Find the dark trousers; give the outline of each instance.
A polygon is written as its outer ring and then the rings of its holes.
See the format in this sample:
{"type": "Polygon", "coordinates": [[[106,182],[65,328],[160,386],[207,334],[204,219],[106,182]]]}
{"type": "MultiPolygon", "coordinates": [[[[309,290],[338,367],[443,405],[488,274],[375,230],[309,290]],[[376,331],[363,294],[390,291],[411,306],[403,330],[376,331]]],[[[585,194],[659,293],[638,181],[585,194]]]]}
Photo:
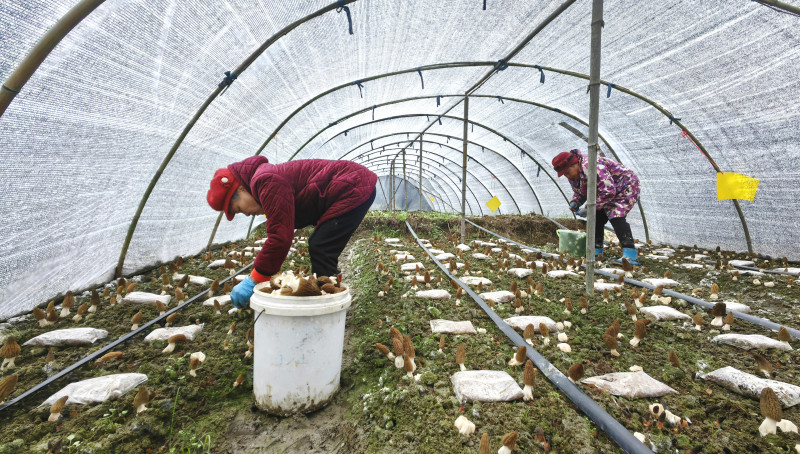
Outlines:
{"type": "Polygon", "coordinates": [[[320,276],[334,276],[339,274],[338,265],[338,258],[353,234],[360,224],[373,203],[377,194],[375,189],[368,200],[352,210],[342,215],[327,221],[317,227],[309,238],[309,250],[312,272],[320,276]]]}
{"type": "MultiPolygon", "coordinates": [[[[623,248],[634,248],[635,246],[630,226],[625,217],[621,217],[610,220],[612,226],[623,248]]],[[[609,220],[606,214],[604,210],[601,209],[596,211],[595,245],[596,248],[603,248],[604,232],[605,225],[609,220]]]]}

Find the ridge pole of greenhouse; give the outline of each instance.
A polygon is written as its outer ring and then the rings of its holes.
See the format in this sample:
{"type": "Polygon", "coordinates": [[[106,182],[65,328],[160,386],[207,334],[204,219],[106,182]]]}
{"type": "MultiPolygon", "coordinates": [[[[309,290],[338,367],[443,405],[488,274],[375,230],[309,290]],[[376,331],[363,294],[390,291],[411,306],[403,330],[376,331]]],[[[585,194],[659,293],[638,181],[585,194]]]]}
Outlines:
{"type": "Polygon", "coordinates": [[[596,220],[597,155],[598,143],[599,103],[599,93],[601,62],[601,39],[603,23],[603,0],[593,0],[591,28],[590,85],[589,131],[588,146],[589,160],[587,182],[587,201],[586,254],[586,292],[589,296],[594,293],[595,240],[596,220]]]}
{"type": "Polygon", "coordinates": [[[464,103],[463,144],[462,180],[461,209],[461,221],[460,225],[461,243],[465,245],[466,221],[465,223],[466,195],[467,165],[468,159],[468,133],[469,117],[468,119],[469,99],[465,92],[464,103]]]}
{"type": "Polygon", "coordinates": [[[418,211],[422,211],[422,200],[423,196],[422,191],[423,193],[422,180],[422,163],[423,155],[422,157],[423,149],[422,151],[423,145],[423,134],[420,134],[419,140],[420,144],[419,165],[419,204],[418,211]]]}
{"type": "Polygon", "coordinates": [[[407,150],[403,149],[403,173],[404,195],[404,205],[403,209],[404,211],[408,211],[407,183],[406,166],[406,151],[407,150]]]}

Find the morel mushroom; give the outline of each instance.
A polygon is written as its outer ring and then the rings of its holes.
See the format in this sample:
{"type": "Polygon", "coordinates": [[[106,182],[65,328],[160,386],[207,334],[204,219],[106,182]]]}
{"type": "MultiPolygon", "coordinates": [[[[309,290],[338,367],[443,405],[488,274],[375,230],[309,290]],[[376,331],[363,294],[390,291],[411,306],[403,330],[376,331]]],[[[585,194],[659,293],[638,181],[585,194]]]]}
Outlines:
{"type": "Polygon", "coordinates": [[[550,335],[549,329],[545,323],[540,323],[539,326],[539,331],[543,339],[543,345],[545,346],[549,345],[550,339],[549,337],[550,335]]]}
{"type": "Polygon", "coordinates": [[[456,354],[456,362],[459,366],[461,371],[465,371],[466,370],[465,363],[466,352],[464,344],[459,344],[456,354]]]}
{"type": "Polygon", "coordinates": [[[584,367],[582,362],[578,362],[572,366],[568,370],[568,377],[571,382],[575,383],[581,379],[584,375],[584,367]]]}
{"type": "Polygon", "coordinates": [[[206,355],[202,352],[195,352],[190,355],[190,363],[189,365],[190,369],[189,373],[192,377],[196,377],[196,369],[206,360],[206,355]]]}
{"type": "Polygon", "coordinates": [[[516,445],[518,437],[518,432],[511,432],[502,439],[503,446],[498,450],[498,454],[510,454],[514,450],[516,450],[516,445]]]}
{"type": "Polygon", "coordinates": [[[132,317],[131,322],[132,324],[131,331],[133,331],[137,330],[143,318],[143,314],[140,310],[132,317]]]}
{"type": "Polygon", "coordinates": [[[21,351],[21,348],[14,337],[7,337],[3,345],[0,349],[0,358],[4,358],[2,364],[0,367],[0,371],[7,369],[15,368],[15,360],[21,351]]]}
{"type": "Polygon", "coordinates": [[[384,345],[380,343],[376,343],[376,348],[384,355],[390,360],[393,360],[395,357],[393,353],[384,345]]]}
{"type": "Polygon", "coordinates": [[[645,319],[641,319],[636,321],[635,325],[634,338],[629,341],[630,345],[633,347],[637,347],[640,342],[646,335],[646,325],[649,320],[645,319]]]}
{"type": "Polygon", "coordinates": [[[403,356],[404,352],[403,338],[393,337],[393,348],[395,356],[395,367],[399,369],[404,367],[404,360],[403,356]]]}
{"type": "Polygon", "coordinates": [[[536,374],[536,370],[530,360],[527,360],[525,365],[523,377],[524,388],[523,389],[523,397],[525,401],[531,401],[533,398],[533,392],[535,384],[536,374]]]}
{"type": "Polygon", "coordinates": [[[769,361],[763,356],[757,353],[753,353],[753,356],[756,360],[758,365],[759,371],[763,373],[766,378],[772,378],[773,372],[773,367],[769,361]]]}
{"type": "Polygon", "coordinates": [[[668,360],[672,365],[672,366],[676,368],[680,368],[680,361],[676,353],[676,352],[671,350],[668,354],[668,360]]]}
{"type": "Polygon", "coordinates": [[[483,433],[481,437],[478,454],[491,454],[490,447],[489,437],[488,433],[483,433]]]}
{"type": "Polygon", "coordinates": [[[704,324],[704,320],[702,314],[700,313],[696,313],[692,318],[693,322],[695,326],[694,328],[698,331],[701,331],[704,324]]]}
{"type": "Polygon", "coordinates": [[[91,313],[95,313],[99,307],[100,303],[100,296],[97,291],[93,289],[91,293],[90,303],[90,307],[88,308],[88,312],[91,313]]]}
{"type": "Polygon", "coordinates": [[[730,331],[732,325],[734,321],[734,316],[732,312],[728,312],[726,316],[724,317],[723,321],[724,323],[721,329],[723,331],[730,331]]]}
{"type": "Polygon", "coordinates": [[[134,398],[133,405],[135,409],[137,414],[147,410],[146,404],[149,403],[150,396],[149,392],[145,386],[140,386],[138,392],[134,398]]]}
{"type": "Polygon", "coordinates": [[[412,369],[411,372],[416,371],[415,356],[415,350],[410,336],[405,336],[403,342],[403,352],[407,357],[410,361],[412,369]]]}
{"type": "Polygon", "coordinates": [[[524,331],[523,336],[525,340],[529,345],[533,346],[533,340],[535,336],[535,329],[533,325],[534,324],[529,324],[525,327],[524,331]]]}
{"type": "Polygon", "coordinates": [[[723,326],[723,318],[726,313],[726,304],[723,302],[717,302],[712,308],[712,315],[714,318],[711,323],[712,326],[723,326]]]}
{"type": "Polygon", "coordinates": [[[242,384],[244,380],[244,373],[243,373],[239,375],[233,383],[233,386],[234,388],[242,384]]]}
{"type": "Polygon", "coordinates": [[[719,288],[718,284],[714,283],[713,283],[711,287],[711,292],[709,297],[712,301],[718,299],[719,295],[718,294],[720,289],[719,288]]]}
{"type": "Polygon", "coordinates": [[[63,396],[56,401],[50,408],[50,415],[48,418],[48,422],[58,422],[61,417],[61,413],[63,410],[68,399],[68,396],[63,396]]]}
{"type": "Polygon", "coordinates": [[[89,307],[87,303],[83,303],[78,307],[76,315],[73,317],[73,321],[78,322],[82,321],[83,319],[83,315],[84,315],[88,312],[89,307]]]}
{"type": "Polygon", "coordinates": [[[45,311],[37,307],[34,307],[33,312],[33,314],[35,318],[38,322],[40,327],[48,326],[51,323],[46,320],[46,315],[45,311]]]}
{"type": "Polygon", "coordinates": [[[12,374],[0,380],[0,404],[4,403],[4,399],[12,393],[17,383],[18,379],[18,374],[12,374]]]}
{"type": "Polygon", "coordinates": [[[173,352],[177,343],[182,342],[187,342],[188,338],[183,334],[176,334],[168,338],[168,346],[163,349],[161,353],[169,353],[173,352]]]}
{"type": "Polygon", "coordinates": [[[509,366],[518,366],[524,364],[526,357],[526,346],[520,346],[517,350],[515,354],[508,363],[509,366]]]}
{"type": "Polygon", "coordinates": [[[778,340],[784,344],[789,345],[789,341],[791,338],[790,334],[787,329],[783,326],[782,325],[778,332],[778,340]]]}
{"type": "Polygon", "coordinates": [[[70,310],[74,305],[75,300],[72,291],[68,291],[65,296],[62,302],[62,310],[59,317],[65,317],[70,314],[70,310]]]}
{"type": "Polygon", "coordinates": [[[615,357],[619,357],[621,355],[618,351],[618,342],[616,337],[608,334],[603,334],[603,340],[606,346],[609,350],[611,355],[615,357]]]}

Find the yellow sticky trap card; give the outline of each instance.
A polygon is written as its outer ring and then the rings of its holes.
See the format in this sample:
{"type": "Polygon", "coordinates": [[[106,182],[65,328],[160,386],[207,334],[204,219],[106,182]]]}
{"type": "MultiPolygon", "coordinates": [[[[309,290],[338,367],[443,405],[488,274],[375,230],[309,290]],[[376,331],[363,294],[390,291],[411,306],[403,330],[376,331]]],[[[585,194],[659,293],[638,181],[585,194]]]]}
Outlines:
{"type": "Polygon", "coordinates": [[[745,175],[734,173],[724,172],[717,172],[717,186],[718,200],[741,199],[753,202],[755,197],[760,180],[745,175]]]}
{"type": "Polygon", "coordinates": [[[486,206],[493,212],[497,210],[501,205],[501,203],[497,196],[494,196],[494,197],[487,202],[486,201],[486,206]]]}

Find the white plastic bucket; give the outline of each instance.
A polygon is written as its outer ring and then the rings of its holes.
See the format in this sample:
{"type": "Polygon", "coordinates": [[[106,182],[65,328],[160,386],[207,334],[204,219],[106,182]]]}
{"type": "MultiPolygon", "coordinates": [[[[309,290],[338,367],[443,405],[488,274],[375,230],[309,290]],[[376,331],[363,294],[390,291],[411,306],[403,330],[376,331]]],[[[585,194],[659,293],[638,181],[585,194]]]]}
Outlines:
{"type": "Polygon", "coordinates": [[[257,284],[249,305],[255,312],[256,321],[254,331],[254,379],[253,390],[257,407],[269,413],[285,416],[300,412],[306,413],[323,407],[339,389],[346,313],[351,301],[349,290],[335,294],[307,297],[294,297],[264,293],[259,290],[269,283],[257,284]]]}

